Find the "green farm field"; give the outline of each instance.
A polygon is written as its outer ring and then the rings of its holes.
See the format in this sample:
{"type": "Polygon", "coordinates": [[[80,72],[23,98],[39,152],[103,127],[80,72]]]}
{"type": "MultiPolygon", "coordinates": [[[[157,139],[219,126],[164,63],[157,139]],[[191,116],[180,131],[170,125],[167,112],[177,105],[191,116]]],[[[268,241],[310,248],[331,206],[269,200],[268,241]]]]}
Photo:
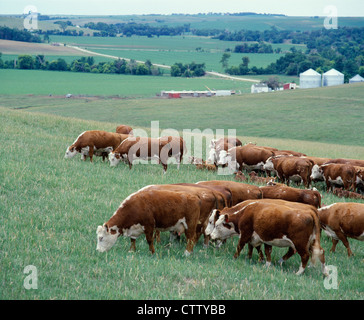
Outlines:
{"type": "MultiPolygon", "coordinates": [[[[246,247],[237,261],[233,258],[238,238],[230,239],[220,250],[212,246],[204,250],[201,238],[190,257],[183,257],[186,240],[170,243],[168,233],[162,233],[161,243],[156,244],[156,254],[152,256],[143,235],[137,241],[137,252],[128,253],[130,243],[128,238],[121,238],[109,252],[101,254],[96,251],[96,227],[108,220],[119,205],[128,195],[147,185],[234,178],[200,170],[184,163],[179,170],[172,163],[164,176],[160,165],[135,164],[131,170],[123,164],[113,169],[99,158],[92,163],[80,161],[79,157],[69,160],[63,159],[65,150],[82,131],[95,129],[113,131],[118,124],[125,123],[150,132],[151,121],[159,121],[160,129],[174,128],[182,134],[184,129],[236,129],[238,137],[245,142],[254,141],[259,144],[300,151],[314,156],[337,157],[364,159],[363,131],[360,124],[364,121],[363,85],[347,85],[337,87],[253,95],[245,94],[232,97],[164,100],[155,98],[125,99],[99,98],[95,97],[68,99],[38,95],[0,95],[0,142],[3,150],[0,168],[0,208],[1,214],[0,235],[1,299],[204,299],[238,300],[245,299],[264,300],[268,299],[321,300],[360,300],[364,299],[363,272],[363,243],[350,239],[350,245],[355,255],[348,259],[345,247],[340,243],[335,254],[330,252],[331,242],[323,233],[321,240],[326,253],[326,263],[338,269],[338,290],[327,290],[319,268],[309,267],[300,278],[295,275],[300,262],[297,254],[280,267],[278,259],[287,251],[283,248],[273,248],[273,265],[267,269],[254,252],[252,260],[246,258],[246,247]],[[24,268],[29,265],[36,266],[38,273],[37,290],[27,290],[24,286],[24,268]]],[[[316,184],[323,196],[322,202],[326,205],[343,200],[323,191],[323,184],[316,184]]]]}

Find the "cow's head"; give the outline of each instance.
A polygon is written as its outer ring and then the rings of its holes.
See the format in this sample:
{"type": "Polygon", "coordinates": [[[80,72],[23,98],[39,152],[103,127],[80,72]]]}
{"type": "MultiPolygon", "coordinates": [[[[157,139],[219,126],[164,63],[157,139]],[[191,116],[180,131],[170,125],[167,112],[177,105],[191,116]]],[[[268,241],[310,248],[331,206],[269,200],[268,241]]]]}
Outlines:
{"type": "Polygon", "coordinates": [[[105,224],[102,226],[98,226],[96,231],[97,237],[97,245],[96,250],[100,252],[104,252],[110,250],[115,243],[116,243],[117,239],[120,234],[118,229],[116,225],[110,228],[105,224]]]}
{"type": "Polygon", "coordinates": [[[115,152],[114,154],[114,152],[110,152],[108,156],[109,162],[110,162],[110,166],[117,166],[121,159],[120,153],[115,152]]]}
{"type": "Polygon", "coordinates": [[[263,169],[265,170],[272,171],[276,170],[274,168],[273,158],[271,157],[269,157],[266,161],[264,165],[263,164],[263,169]]]}
{"type": "Polygon", "coordinates": [[[69,146],[71,147],[68,147],[65,153],[65,154],[64,158],[68,159],[74,157],[77,153],[77,151],[75,147],[73,146],[69,146]]]}
{"type": "Polygon", "coordinates": [[[313,180],[323,180],[324,176],[323,174],[323,170],[319,165],[315,164],[312,168],[310,179],[313,180]]]}
{"type": "Polygon", "coordinates": [[[211,234],[211,239],[214,240],[224,240],[229,238],[238,233],[235,230],[234,224],[231,222],[229,222],[229,218],[227,214],[220,214],[220,215],[215,224],[215,226],[211,234]]]}
{"type": "Polygon", "coordinates": [[[214,209],[210,214],[208,221],[208,224],[206,228],[205,229],[205,233],[207,236],[211,234],[215,226],[215,224],[220,215],[220,211],[216,209],[214,209]]]}
{"type": "Polygon", "coordinates": [[[209,164],[213,164],[217,161],[217,157],[216,150],[214,149],[210,149],[208,158],[207,159],[206,163],[209,164]]]}
{"type": "Polygon", "coordinates": [[[219,154],[219,158],[218,165],[225,165],[229,163],[230,163],[232,158],[230,153],[225,150],[221,150],[219,154]]]}

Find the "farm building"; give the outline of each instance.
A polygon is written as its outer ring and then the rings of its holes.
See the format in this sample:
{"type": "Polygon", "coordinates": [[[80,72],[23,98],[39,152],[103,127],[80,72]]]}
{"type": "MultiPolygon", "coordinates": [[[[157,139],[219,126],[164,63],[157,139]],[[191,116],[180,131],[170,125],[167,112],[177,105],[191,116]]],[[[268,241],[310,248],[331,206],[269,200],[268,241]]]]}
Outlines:
{"type": "Polygon", "coordinates": [[[236,93],[234,92],[236,91],[226,90],[220,90],[212,91],[208,90],[204,91],[196,91],[188,90],[190,91],[185,90],[181,91],[177,91],[171,90],[173,91],[161,91],[160,96],[160,97],[165,98],[176,98],[197,97],[202,97],[223,96],[229,96],[236,93]]]}
{"type": "Polygon", "coordinates": [[[349,78],[349,83],[351,83],[364,82],[364,78],[362,77],[358,74],[357,75],[350,79],[349,78]]]}
{"type": "Polygon", "coordinates": [[[283,86],[283,90],[285,90],[296,89],[297,85],[296,87],[296,83],[285,83],[283,86]]]}
{"type": "Polygon", "coordinates": [[[308,69],[308,70],[302,73],[300,73],[300,88],[314,88],[321,87],[321,76],[319,73],[312,69],[308,69]]]}
{"type": "Polygon", "coordinates": [[[323,74],[323,86],[329,86],[342,85],[344,82],[344,74],[334,69],[332,69],[323,74]]]}
{"type": "Polygon", "coordinates": [[[269,92],[269,89],[267,84],[259,83],[257,84],[253,84],[251,87],[251,93],[258,93],[265,92],[269,92]]]}

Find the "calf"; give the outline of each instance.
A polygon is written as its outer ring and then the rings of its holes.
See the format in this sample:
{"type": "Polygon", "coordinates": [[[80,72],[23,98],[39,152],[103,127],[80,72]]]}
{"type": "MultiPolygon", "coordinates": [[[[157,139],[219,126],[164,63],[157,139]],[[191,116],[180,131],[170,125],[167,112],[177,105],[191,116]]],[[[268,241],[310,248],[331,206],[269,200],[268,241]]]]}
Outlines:
{"type": "Polygon", "coordinates": [[[335,203],[317,210],[322,228],[328,236],[332,238],[332,244],[331,252],[335,252],[336,246],[339,240],[341,240],[346,248],[349,256],[353,255],[347,237],[362,241],[364,241],[364,204],[360,203],[347,203],[335,203]]]}
{"type": "Polygon", "coordinates": [[[276,178],[268,177],[262,177],[258,176],[256,172],[255,171],[251,171],[249,174],[250,181],[253,182],[260,184],[265,184],[269,183],[274,182],[276,178]]]}
{"type": "Polygon", "coordinates": [[[133,131],[132,127],[131,127],[127,125],[118,125],[116,129],[116,133],[125,134],[133,135],[133,131]]]}
{"type": "Polygon", "coordinates": [[[356,174],[356,170],[353,165],[347,164],[325,164],[320,166],[316,165],[312,167],[311,179],[319,179],[317,180],[323,179],[326,183],[327,191],[333,190],[334,185],[339,185],[344,187],[344,189],[350,191],[351,188],[355,192],[356,174]]]}
{"type": "Polygon", "coordinates": [[[240,204],[238,210],[230,214],[225,214],[225,212],[233,209],[224,209],[217,220],[214,228],[211,234],[211,239],[223,239],[234,233],[240,234],[239,242],[237,248],[234,258],[238,258],[242,249],[246,243],[250,243],[252,246],[256,247],[264,243],[269,246],[265,249],[268,265],[271,261],[270,252],[271,246],[286,247],[290,247],[291,250],[285,255],[286,261],[296,250],[301,258],[301,266],[296,274],[299,275],[303,273],[307,264],[310,255],[309,251],[312,246],[313,251],[312,256],[312,260],[314,263],[318,257],[321,262],[323,275],[327,275],[325,264],[324,250],[320,246],[320,223],[317,214],[317,210],[310,206],[277,200],[269,200],[267,201],[263,199],[240,204]]]}
{"type": "Polygon", "coordinates": [[[292,156],[278,156],[274,157],[270,157],[264,165],[264,169],[267,170],[276,171],[278,178],[284,183],[286,182],[289,187],[289,181],[293,180],[301,182],[308,188],[310,185],[310,177],[312,168],[314,164],[311,160],[304,158],[292,156]]]}
{"type": "Polygon", "coordinates": [[[293,202],[297,202],[306,204],[314,206],[316,208],[321,208],[321,194],[314,188],[313,190],[305,189],[292,188],[282,184],[277,184],[275,185],[270,185],[259,187],[263,194],[263,199],[269,198],[270,199],[279,199],[293,202]]]}
{"type": "Polygon", "coordinates": [[[243,172],[239,171],[238,171],[234,173],[234,179],[238,181],[242,181],[242,182],[247,180],[247,178],[244,174],[243,172]]]}
{"type": "Polygon", "coordinates": [[[114,151],[109,154],[110,166],[116,166],[122,158],[129,164],[129,168],[132,169],[132,164],[135,159],[141,159],[146,160],[156,158],[162,165],[165,174],[167,167],[168,157],[175,157],[179,168],[183,155],[186,149],[185,143],[182,138],[167,136],[169,137],[154,138],[130,137],[124,140],[114,151]]]}
{"type": "Polygon", "coordinates": [[[364,196],[358,193],[345,190],[344,190],[341,188],[336,188],[333,190],[333,194],[339,197],[349,198],[356,199],[364,199],[364,196]]]}
{"type": "Polygon", "coordinates": [[[107,155],[118,147],[120,143],[129,137],[129,135],[115,133],[103,131],[95,130],[82,132],[70,147],[68,147],[65,154],[65,158],[70,158],[74,157],[77,153],[81,153],[81,159],[86,160],[86,157],[89,156],[91,163],[93,159],[93,155],[103,156],[103,161],[107,155]]]}
{"type": "Polygon", "coordinates": [[[205,163],[197,164],[195,164],[195,166],[197,169],[204,170],[213,171],[217,171],[217,166],[214,164],[210,164],[206,162],[205,163]]]}

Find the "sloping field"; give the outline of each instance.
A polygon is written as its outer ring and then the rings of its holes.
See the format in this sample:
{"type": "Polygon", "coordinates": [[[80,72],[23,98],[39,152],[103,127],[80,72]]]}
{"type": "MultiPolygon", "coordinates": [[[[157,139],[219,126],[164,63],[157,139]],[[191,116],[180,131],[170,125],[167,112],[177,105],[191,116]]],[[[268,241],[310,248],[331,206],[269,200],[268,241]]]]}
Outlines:
{"type": "MultiPolygon", "coordinates": [[[[337,268],[339,286],[337,290],[327,290],[319,268],[309,267],[303,276],[298,277],[294,274],[298,269],[300,261],[296,254],[281,267],[277,261],[287,250],[274,247],[272,254],[273,265],[268,269],[258,262],[258,257],[255,251],[251,261],[246,258],[246,248],[238,260],[232,259],[238,239],[230,239],[220,250],[211,246],[205,250],[200,239],[189,259],[184,257],[185,241],[169,243],[169,233],[162,233],[161,243],[156,244],[156,254],[151,257],[144,236],[137,239],[137,252],[127,253],[131,242],[126,238],[120,238],[113,249],[103,254],[96,252],[96,228],[110,217],[125,197],[148,184],[188,182],[232,178],[198,170],[190,165],[182,165],[179,172],[173,164],[169,166],[167,174],[163,175],[160,165],[134,165],[131,171],[124,164],[114,168],[98,159],[93,163],[80,161],[79,157],[69,160],[63,158],[66,148],[80,132],[92,128],[112,131],[116,123],[88,121],[0,108],[1,126],[0,142],[3,150],[0,171],[0,209],[1,213],[0,233],[1,299],[215,299],[259,299],[311,299],[315,300],[332,299],[362,300],[364,296],[362,281],[362,242],[350,240],[350,245],[355,255],[349,259],[345,248],[340,243],[335,254],[329,253],[331,243],[323,234],[322,245],[326,252],[326,264],[337,268]],[[37,269],[37,288],[26,290],[27,265],[37,269]]],[[[341,200],[324,192],[323,203],[328,204],[341,200]]],[[[328,152],[332,146],[325,146],[328,152]]]]}
{"type": "Polygon", "coordinates": [[[57,46],[49,44],[41,43],[34,43],[18,41],[4,40],[0,40],[0,52],[4,54],[26,54],[35,55],[39,54],[48,55],[69,55],[78,56],[80,55],[87,56],[91,54],[82,54],[77,50],[63,45],[57,46]]]}

